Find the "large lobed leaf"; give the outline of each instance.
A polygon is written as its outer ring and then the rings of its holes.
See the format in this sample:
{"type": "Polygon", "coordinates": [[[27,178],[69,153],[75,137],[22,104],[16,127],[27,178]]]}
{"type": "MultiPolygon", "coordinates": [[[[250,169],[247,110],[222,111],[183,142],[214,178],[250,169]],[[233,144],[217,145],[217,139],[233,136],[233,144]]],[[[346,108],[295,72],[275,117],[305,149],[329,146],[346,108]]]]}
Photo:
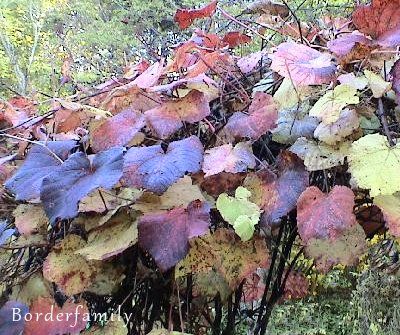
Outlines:
{"type": "Polygon", "coordinates": [[[99,153],[92,158],[92,163],[84,153],[79,152],[72,155],[55,171],[44,178],[41,190],[41,198],[47,215],[51,223],[54,224],[58,218],[62,219],[73,218],[78,214],[78,207],[79,201],[93,190],[99,187],[110,189],[118,182],[122,175],[123,159],[123,148],[113,148],[99,153]]]}
{"type": "Polygon", "coordinates": [[[203,147],[199,139],[195,136],[190,137],[179,141],[171,142],[165,153],[161,145],[157,145],[146,147],[134,147],[128,150],[124,157],[124,164],[122,181],[126,186],[143,188],[158,193],[163,193],[170,186],[187,172],[194,173],[200,171],[203,160],[203,147]]]}

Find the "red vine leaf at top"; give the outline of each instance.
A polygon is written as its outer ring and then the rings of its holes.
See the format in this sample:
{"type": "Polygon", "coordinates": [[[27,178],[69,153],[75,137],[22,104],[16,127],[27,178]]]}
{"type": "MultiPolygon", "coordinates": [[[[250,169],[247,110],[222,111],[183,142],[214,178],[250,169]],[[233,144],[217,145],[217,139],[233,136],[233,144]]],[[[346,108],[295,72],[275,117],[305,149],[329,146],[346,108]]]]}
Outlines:
{"type": "Polygon", "coordinates": [[[61,164],[60,160],[57,157],[63,160],[67,158],[69,153],[76,145],[76,141],[55,141],[53,142],[48,142],[45,147],[41,145],[34,145],[29,152],[23,164],[11,178],[6,181],[5,186],[9,191],[15,194],[16,200],[30,200],[40,196],[40,189],[44,178],[51,173],[57,173],[61,164]]]}
{"type": "Polygon", "coordinates": [[[392,81],[392,87],[395,92],[397,96],[397,101],[399,105],[400,103],[400,60],[397,60],[394,65],[391,71],[392,81]]]}
{"type": "Polygon", "coordinates": [[[85,329],[89,312],[88,308],[85,302],[75,303],[69,301],[65,302],[63,306],[59,307],[55,301],[51,298],[40,297],[31,304],[30,312],[34,315],[42,315],[37,318],[33,317],[30,321],[27,321],[24,333],[26,335],[39,335],[44,334],[48,335],[71,334],[76,334],[85,329]],[[45,318],[45,315],[50,315],[50,314],[58,317],[45,318]],[[66,317],[67,314],[75,316],[70,318],[66,317]],[[59,314],[64,317],[59,318],[59,314]],[[76,315],[77,321],[75,318],[76,315]]]}
{"type": "Polygon", "coordinates": [[[359,5],[353,13],[353,22],[360,31],[378,40],[379,44],[390,47],[394,47],[400,43],[400,0],[372,0],[371,4],[367,5],[359,5]]]}
{"type": "Polygon", "coordinates": [[[99,187],[110,189],[118,182],[122,175],[123,161],[123,148],[113,148],[93,156],[92,162],[84,153],[79,152],[72,155],[62,164],[58,170],[46,176],[43,180],[41,191],[41,198],[47,215],[51,223],[54,224],[58,218],[63,219],[72,218],[78,215],[78,207],[79,201],[93,190],[99,187]]]}
{"type": "Polygon", "coordinates": [[[140,113],[129,108],[119,113],[111,118],[101,121],[93,122],[91,126],[91,147],[95,153],[106,150],[116,146],[123,146],[129,143],[139,132],[145,125],[145,117],[140,113]]]}
{"type": "Polygon", "coordinates": [[[234,48],[242,44],[246,44],[252,41],[251,37],[245,34],[235,31],[236,32],[229,32],[226,34],[225,35],[222,40],[223,42],[228,44],[229,48],[234,48]]]}
{"type": "Polygon", "coordinates": [[[208,101],[204,93],[196,90],[193,90],[184,97],[178,100],[169,101],[165,102],[160,106],[145,112],[145,115],[149,126],[156,136],[163,139],[168,137],[183,126],[183,122],[194,123],[201,120],[210,114],[210,109],[208,101]]]}
{"type": "Polygon", "coordinates": [[[306,189],[299,198],[297,204],[297,223],[300,236],[305,244],[312,239],[335,239],[339,237],[349,228],[357,224],[355,216],[353,213],[354,201],[354,193],[350,188],[343,186],[336,186],[331,190],[329,194],[325,194],[315,186],[306,189]]]}
{"type": "Polygon", "coordinates": [[[139,234],[139,245],[150,253],[161,270],[165,271],[169,269],[186,256],[189,250],[189,239],[206,234],[210,221],[209,213],[210,209],[209,204],[196,200],[189,204],[187,208],[182,207],[178,207],[169,211],[144,214],[139,220],[138,228],[139,234]]]}
{"type": "Polygon", "coordinates": [[[301,159],[291,152],[283,151],[277,159],[277,174],[267,170],[262,170],[256,174],[248,175],[243,185],[252,193],[251,201],[259,205],[264,211],[261,218],[261,224],[268,225],[279,223],[280,219],[296,207],[296,203],[299,197],[309,184],[309,175],[301,159]]]}
{"type": "Polygon", "coordinates": [[[203,170],[206,173],[204,177],[206,177],[217,174],[224,171],[233,173],[246,172],[248,168],[254,168],[256,164],[255,157],[253,154],[250,143],[240,142],[234,147],[230,144],[228,144],[206,150],[204,157],[203,170]]]}
{"type": "Polygon", "coordinates": [[[124,157],[124,168],[122,181],[126,186],[142,188],[158,193],[163,193],[170,186],[187,172],[192,173],[200,171],[203,160],[203,147],[199,139],[195,135],[188,138],[170,143],[166,151],[159,145],[144,147],[133,147],[128,150],[124,157]]]}
{"type": "Polygon", "coordinates": [[[9,300],[5,303],[0,310],[0,335],[17,335],[22,334],[24,330],[25,322],[24,316],[29,312],[29,308],[24,304],[18,301],[9,300]],[[16,311],[18,308],[22,319],[18,320],[14,319],[13,315],[13,311],[16,311]]]}
{"type": "Polygon", "coordinates": [[[236,138],[242,138],[244,137],[256,140],[269,131],[275,128],[278,116],[278,110],[272,96],[263,92],[256,92],[253,100],[249,108],[248,114],[240,112],[235,112],[230,118],[223,131],[236,138]]]}
{"type": "Polygon", "coordinates": [[[184,9],[178,9],[174,17],[175,22],[177,22],[180,28],[181,29],[185,29],[189,27],[194,21],[196,19],[204,18],[209,17],[213,15],[216,9],[218,0],[214,0],[206,6],[202,8],[198,9],[190,9],[192,10],[184,9]]]}
{"type": "Polygon", "coordinates": [[[322,53],[305,45],[299,44],[292,42],[286,42],[279,45],[276,52],[269,57],[272,58],[271,69],[277,72],[283,77],[291,79],[295,85],[318,85],[328,83],[332,80],[336,69],[336,67],[332,64],[330,55],[322,53]]]}

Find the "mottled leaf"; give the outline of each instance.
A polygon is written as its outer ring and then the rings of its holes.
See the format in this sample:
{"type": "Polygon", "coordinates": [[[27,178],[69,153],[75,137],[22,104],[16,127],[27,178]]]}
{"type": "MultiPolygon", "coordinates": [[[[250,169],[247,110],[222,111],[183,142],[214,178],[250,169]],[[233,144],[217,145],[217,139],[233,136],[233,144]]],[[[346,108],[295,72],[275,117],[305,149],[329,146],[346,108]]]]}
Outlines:
{"type": "Polygon", "coordinates": [[[203,147],[199,139],[195,136],[190,137],[179,141],[171,142],[165,153],[161,145],[157,145],[146,147],[134,147],[128,150],[124,158],[124,172],[122,182],[128,186],[142,188],[158,193],[162,193],[177,180],[183,176],[187,172],[194,173],[200,171],[203,160],[203,147]]]}
{"type": "Polygon", "coordinates": [[[248,276],[260,267],[266,267],[268,263],[269,252],[266,246],[264,239],[258,236],[254,236],[251,240],[245,242],[241,241],[235,235],[233,231],[226,229],[218,229],[214,234],[210,234],[194,239],[190,242],[191,247],[188,255],[176,267],[176,277],[180,277],[190,273],[196,274],[199,273],[208,273],[214,270],[218,272],[225,280],[231,289],[236,289],[243,279],[248,276]]]}
{"type": "Polygon", "coordinates": [[[83,292],[87,288],[91,285],[98,269],[96,267],[94,263],[89,262],[83,257],[74,253],[85,246],[85,241],[76,235],[67,235],[64,240],[62,240],[60,244],[56,245],[46,258],[43,264],[43,274],[46,279],[57,284],[67,296],[83,292]]]}
{"type": "Polygon", "coordinates": [[[42,207],[30,204],[20,204],[13,212],[15,220],[15,224],[20,234],[29,236],[30,235],[38,233],[43,232],[47,233],[47,226],[49,222],[44,211],[42,207]]]}
{"type": "Polygon", "coordinates": [[[186,208],[182,207],[178,207],[169,211],[144,214],[139,220],[138,226],[139,236],[139,245],[150,253],[161,270],[165,271],[169,269],[186,256],[189,249],[189,239],[205,234],[208,230],[209,223],[210,219],[209,215],[210,207],[205,203],[198,201],[194,201],[186,208]]]}

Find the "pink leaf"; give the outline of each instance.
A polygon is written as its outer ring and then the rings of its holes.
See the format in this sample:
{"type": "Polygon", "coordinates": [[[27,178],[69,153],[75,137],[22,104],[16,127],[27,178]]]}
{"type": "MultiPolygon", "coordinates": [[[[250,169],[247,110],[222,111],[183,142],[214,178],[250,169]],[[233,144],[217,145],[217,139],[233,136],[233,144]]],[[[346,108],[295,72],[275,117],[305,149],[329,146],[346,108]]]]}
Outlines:
{"type": "Polygon", "coordinates": [[[182,207],[178,207],[169,211],[157,213],[149,213],[145,214],[140,218],[138,226],[139,236],[139,244],[152,255],[155,261],[160,268],[165,271],[172,267],[178,262],[185,257],[189,249],[189,239],[195,237],[205,234],[208,230],[209,223],[210,219],[209,215],[210,207],[205,203],[197,200],[189,204],[186,209],[182,207]]]}
{"type": "Polygon", "coordinates": [[[318,85],[328,83],[332,80],[336,67],[331,63],[331,58],[329,54],[324,54],[305,45],[299,44],[292,42],[286,42],[279,45],[276,52],[269,57],[272,59],[271,69],[277,72],[283,77],[291,79],[295,85],[318,85]]]}

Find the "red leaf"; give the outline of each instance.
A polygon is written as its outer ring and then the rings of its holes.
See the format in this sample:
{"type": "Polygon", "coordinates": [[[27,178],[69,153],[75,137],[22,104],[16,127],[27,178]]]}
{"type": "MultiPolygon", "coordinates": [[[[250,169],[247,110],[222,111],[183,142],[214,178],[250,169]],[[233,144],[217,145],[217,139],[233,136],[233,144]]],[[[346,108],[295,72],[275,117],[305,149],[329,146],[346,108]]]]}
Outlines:
{"type": "Polygon", "coordinates": [[[261,92],[256,92],[253,100],[249,108],[248,114],[237,112],[232,115],[224,129],[228,134],[233,136],[236,138],[241,138],[245,137],[256,140],[269,131],[275,128],[278,116],[277,108],[271,95],[261,92]]]}
{"type": "Polygon", "coordinates": [[[357,7],[353,14],[353,22],[358,29],[359,30],[367,35],[369,35],[373,38],[378,40],[379,44],[386,46],[392,46],[394,47],[400,43],[400,0],[372,0],[371,4],[367,5],[361,5],[357,7]]]}
{"type": "Polygon", "coordinates": [[[201,120],[210,114],[210,109],[208,101],[203,93],[196,90],[193,90],[183,98],[178,100],[165,102],[159,107],[146,111],[145,114],[149,126],[156,136],[163,139],[168,137],[183,126],[183,122],[194,123],[201,120]]]}
{"type": "Polygon", "coordinates": [[[66,301],[61,309],[53,299],[40,297],[31,304],[30,312],[33,316],[32,320],[26,322],[26,325],[24,335],[41,335],[45,334],[48,335],[71,334],[76,334],[85,329],[89,313],[86,303],[82,303],[76,304],[68,301],[66,301]],[[37,319],[35,315],[39,315],[37,319]],[[69,319],[67,316],[69,313],[69,319]]]}
{"type": "Polygon", "coordinates": [[[54,224],[58,218],[64,219],[73,218],[78,214],[78,207],[79,201],[93,190],[99,187],[110,189],[118,182],[122,175],[123,159],[123,152],[122,148],[113,148],[107,151],[104,151],[94,156],[92,163],[84,153],[80,152],[73,154],[62,164],[58,170],[50,174],[43,179],[41,190],[41,199],[47,215],[51,223],[54,224]]]}
{"type": "Polygon", "coordinates": [[[99,124],[94,123],[91,130],[91,146],[94,152],[97,152],[109,149],[116,146],[123,146],[133,139],[145,125],[145,117],[140,113],[131,109],[126,109],[109,119],[107,119],[99,124]]]}
{"type": "Polygon", "coordinates": [[[190,137],[179,141],[171,142],[165,152],[160,145],[156,145],[147,147],[133,147],[129,149],[124,158],[124,170],[122,182],[127,186],[133,187],[144,188],[153,192],[162,193],[170,186],[187,172],[194,173],[200,171],[203,160],[203,147],[199,139],[195,136],[190,137]]]}
{"type": "Polygon", "coordinates": [[[145,89],[154,86],[158,81],[162,74],[164,69],[163,66],[163,61],[161,61],[154,64],[147,69],[135,79],[135,80],[131,83],[136,85],[140,88],[145,89]]]}
{"type": "MultiPolygon", "coordinates": [[[[0,122],[4,120],[7,124],[7,126],[16,126],[20,124],[36,113],[36,108],[33,101],[31,101],[23,97],[13,97],[8,102],[0,103],[0,122]]],[[[27,128],[30,124],[29,122],[23,125],[27,128]]]]}
{"type": "Polygon", "coordinates": [[[234,48],[242,44],[245,44],[251,42],[251,37],[245,34],[243,34],[239,32],[228,32],[223,38],[223,42],[227,43],[229,47],[230,48],[234,48]]]}
{"type": "Polygon", "coordinates": [[[268,225],[279,223],[281,218],[286,215],[296,207],[296,203],[299,197],[309,184],[309,175],[302,161],[295,155],[287,151],[283,151],[277,159],[277,174],[267,170],[262,170],[256,174],[248,176],[244,183],[244,187],[250,190],[253,195],[253,202],[257,203],[264,211],[261,220],[261,224],[268,225]]]}
{"type": "Polygon", "coordinates": [[[172,267],[178,262],[185,257],[189,249],[189,239],[195,237],[203,235],[207,232],[210,220],[209,213],[210,209],[209,205],[198,200],[189,204],[187,208],[179,207],[168,211],[150,214],[150,213],[145,214],[140,218],[138,226],[139,236],[139,245],[150,253],[159,267],[164,271],[172,267]]]}
{"type": "Polygon", "coordinates": [[[299,44],[292,42],[286,42],[279,45],[276,52],[269,57],[272,59],[271,69],[277,72],[283,77],[291,79],[295,85],[318,85],[331,82],[336,68],[331,62],[331,58],[329,54],[324,54],[305,45],[299,44]]]}
{"type": "Polygon", "coordinates": [[[61,163],[56,157],[62,159],[66,159],[69,153],[76,145],[76,141],[55,141],[53,142],[48,142],[46,147],[39,145],[34,145],[28,154],[23,164],[12,177],[5,183],[5,187],[10,191],[15,194],[17,200],[30,200],[40,196],[40,190],[43,179],[52,172],[57,173],[61,164],[61,163]]]}
{"type": "Polygon", "coordinates": [[[297,203],[297,223],[300,236],[305,243],[312,239],[334,239],[342,235],[343,232],[352,226],[357,224],[355,216],[353,213],[354,201],[354,196],[353,192],[350,188],[343,186],[335,186],[329,194],[325,194],[316,187],[313,186],[306,189],[301,195],[297,203]]]}
{"type": "Polygon", "coordinates": [[[211,3],[204,7],[199,9],[194,9],[190,10],[184,9],[178,9],[174,17],[175,23],[176,21],[181,29],[185,29],[189,27],[194,21],[196,19],[204,18],[209,17],[213,15],[216,9],[218,0],[215,0],[211,2],[211,3]]]}

